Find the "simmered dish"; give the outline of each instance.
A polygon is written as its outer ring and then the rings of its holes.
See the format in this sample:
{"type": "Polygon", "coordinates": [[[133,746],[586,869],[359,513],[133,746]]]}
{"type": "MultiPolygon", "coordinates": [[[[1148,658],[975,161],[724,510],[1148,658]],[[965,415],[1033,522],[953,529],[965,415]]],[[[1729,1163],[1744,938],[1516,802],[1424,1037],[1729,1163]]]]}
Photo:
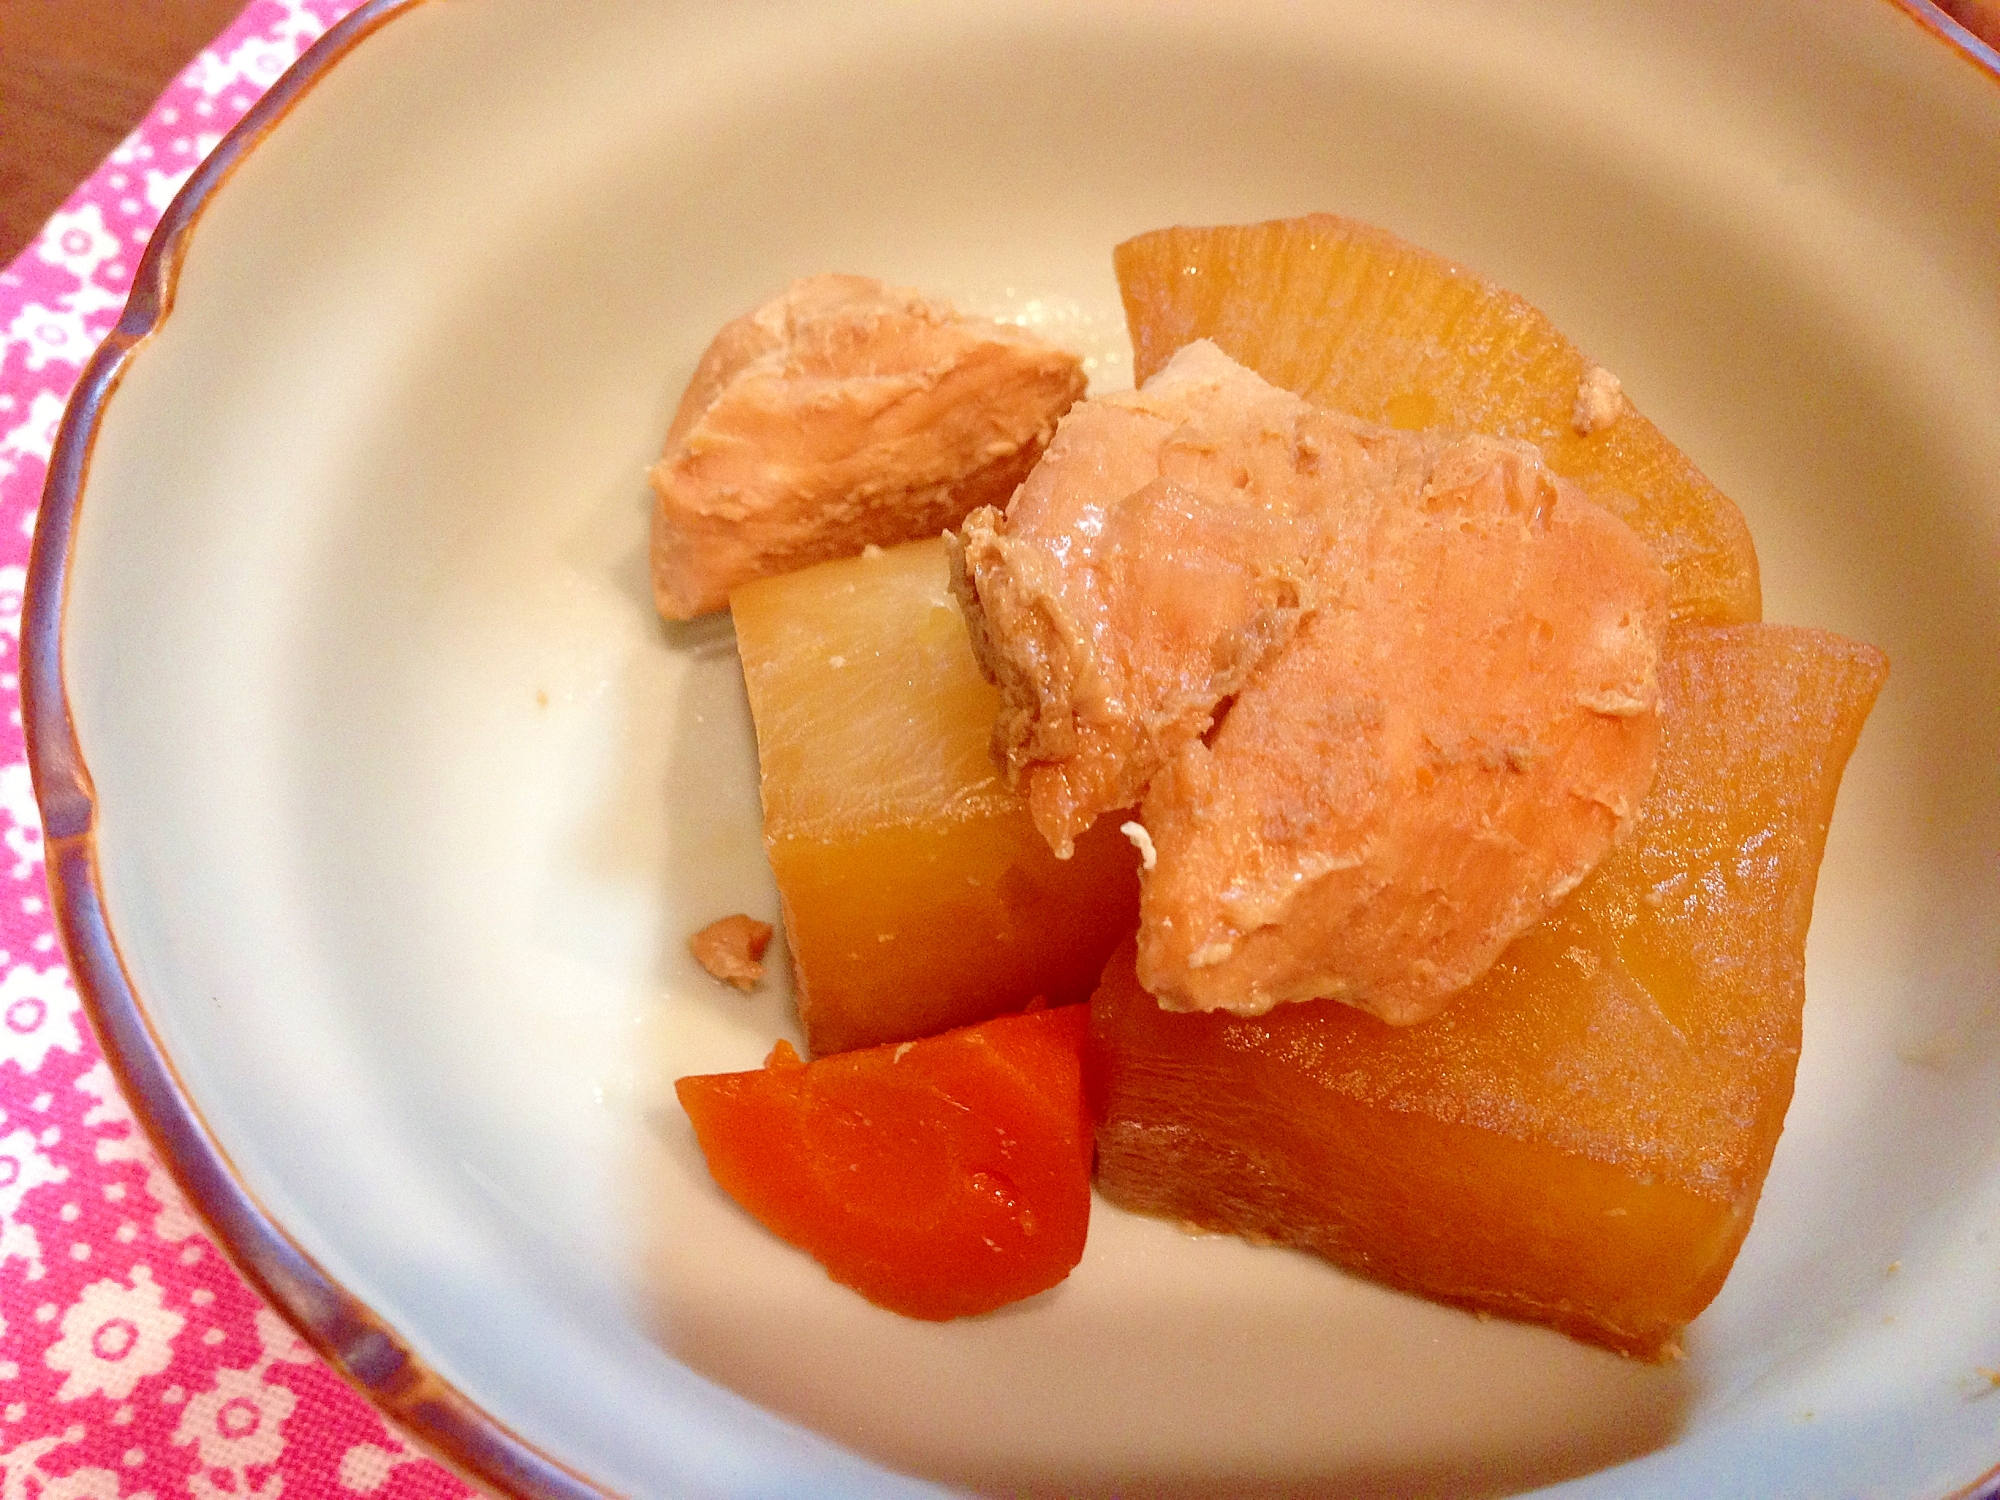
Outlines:
{"type": "MultiPolygon", "coordinates": [[[[1816,630],[1759,625],[1756,559],[1738,511],[1638,413],[1620,386],[1517,298],[1376,229],[1324,217],[1143,236],[1116,251],[1142,386],[1070,406],[1005,498],[989,495],[944,539],[880,548],[740,586],[731,597],[759,741],[766,824],[813,1062],[778,1055],[760,1072],[684,1082],[686,1100],[778,1090],[799,1120],[819,1119],[856,1077],[898,1081],[922,1047],[990,1061],[1011,1013],[1089,999],[1088,1025],[1044,1025],[1037,1046],[1068,1036],[1094,1136],[1096,1189],[1122,1206],[1309,1251],[1397,1287],[1657,1360],[1719,1289],[1748,1228],[1793,1087],[1813,886],[1840,775],[1887,669],[1880,652],[1816,630]]],[[[1045,1288],[1067,1270],[1030,1229],[917,1289],[842,1271],[884,1223],[950,1225],[983,1195],[1023,1208],[1018,1173],[956,1144],[966,1111],[946,1072],[916,1087],[936,1120],[897,1106],[895,1152],[849,1121],[810,1235],[788,1221],[716,1114],[696,1119],[714,1171],[740,1203],[871,1298],[916,1317],[956,1316],[1045,1288]]],[[[1093,1160],[1057,1145],[1036,1190],[1071,1203],[1093,1160]]]]}

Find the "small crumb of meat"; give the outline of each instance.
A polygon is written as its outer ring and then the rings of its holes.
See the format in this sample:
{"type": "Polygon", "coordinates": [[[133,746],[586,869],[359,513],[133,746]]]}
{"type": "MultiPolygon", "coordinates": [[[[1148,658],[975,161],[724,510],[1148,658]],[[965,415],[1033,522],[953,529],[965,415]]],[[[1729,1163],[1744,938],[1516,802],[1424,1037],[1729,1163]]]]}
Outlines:
{"type": "Polygon", "coordinates": [[[1142,871],[1152,871],[1157,862],[1157,852],[1148,831],[1142,823],[1135,820],[1120,824],[1120,832],[1139,850],[1142,871]]]}
{"type": "Polygon", "coordinates": [[[686,619],[723,607],[735,585],[829,559],[939,534],[978,505],[1003,503],[1039,458],[1060,417],[1083,393],[1087,380],[1078,357],[1018,327],[960,313],[913,291],[855,275],[820,275],[796,282],[767,304],[723,327],[706,351],[672,421],[662,457],[649,472],[656,497],[650,559],[656,605],[666,619],[686,619]]]}
{"type": "Polygon", "coordinates": [[[1609,371],[1594,364],[1587,367],[1580,381],[1572,416],[1573,429],[1581,436],[1588,436],[1612,426],[1623,413],[1624,403],[1621,381],[1609,371]]]}
{"type": "Polygon", "coordinates": [[[761,981],[764,971],[762,960],[774,933],[772,925],[741,914],[732,914],[706,926],[689,939],[690,952],[708,973],[742,991],[749,991],[761,981]]]}

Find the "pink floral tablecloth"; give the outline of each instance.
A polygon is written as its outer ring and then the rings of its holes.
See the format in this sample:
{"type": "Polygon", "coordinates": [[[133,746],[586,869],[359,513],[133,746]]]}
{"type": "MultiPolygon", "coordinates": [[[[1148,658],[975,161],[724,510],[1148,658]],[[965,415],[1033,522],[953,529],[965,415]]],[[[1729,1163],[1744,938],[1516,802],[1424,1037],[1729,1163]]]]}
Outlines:
{"type": "Polygon", "coordinates": [[[18,646],[26,563],[49,452],[65,401],[86,360],[117,319],[148,237],[182,181],[268,85],[356,0],[258,0],[178,78],[148,116],[0,277],[0,698],[9,712],[0,732],[0,1472],[0,1500],[165,1500],[169,1497],[377,1497],[400,1500],[469,1494],[450,1472],[415,1454],[242,1282],[199,1227],[132,1120],[83,1017],[53,933],[19,703],[18,646]]]}

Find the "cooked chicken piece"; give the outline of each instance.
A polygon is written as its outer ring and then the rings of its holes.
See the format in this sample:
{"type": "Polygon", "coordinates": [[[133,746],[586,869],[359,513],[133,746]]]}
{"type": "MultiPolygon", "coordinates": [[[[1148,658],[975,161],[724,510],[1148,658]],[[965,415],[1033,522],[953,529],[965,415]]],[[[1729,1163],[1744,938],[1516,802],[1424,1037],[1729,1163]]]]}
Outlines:
{"type": "Polygon", "coordinates": [[[959,573],[977,648],[1004,691],[995,747],[1057,852],[1099,814],[1137,802],[1157,858],[1143,878],[1139,977],[1167,1008],[1260,1013],[1283,1001],[1334,996],[1402,1024],[1433,1015],[1582,878],[1632,823],[1651,779],[1656,737],[1655,666],[1666,619],[1664,577],[1629,528],[1550,473],[1529,446],[1480,437],[1392,432],[1312,408],[1200,343],[1185,349],[1141,392],[1078,406],[1007,513],[975,512],[964,528],[959,573]]]}
{"type": "Polygon", "coordinates": [[[762,980],[764,969],[761,961],[775,932],[772,925],[742,914],[733,914],[713,922],[689,938],[690,952],[710,975],[740,990],[748,991],[762,980]]]}
{"type": "Polygon", "coordinates": [[[1004,691],[993,747],[1013,786],[1024,790],[1037,825],[1059,856],[1103,813],[1135,804],[1146,784],[1181,744],[1208,731],[1216,710],[1291,633],[1314,600],[1309,560],[1323,549],[1318,533],[1343,517],[1290,477],[1331,466],[1349,486],[1381,481],[1401,452],[1353,437],[1344,418],[1318,411],[1264,383],[1205,340],[1187,349],[1142,390],[1085,402],[1073,410],[1007,510],[974,511],[952,542],[954,582],[982,665],[1004,691]]]}
{"type": "Polygon", "coordinates": [[[1078,358],[1012,326],[958,314],[913,292],[857,276],[821,275],[796,282],[777,298],[722,328],[703,357],[669,429],[665,452],[650,474],[656,495],[651,555],[655,600],[664,617],[681,620],[725,606],[729,589],[739,583],[861,550],[939,534],[980,504],[1003,503],[1038,459],[1059,418],[1083,392],[1085,381],[1078,358]]]}

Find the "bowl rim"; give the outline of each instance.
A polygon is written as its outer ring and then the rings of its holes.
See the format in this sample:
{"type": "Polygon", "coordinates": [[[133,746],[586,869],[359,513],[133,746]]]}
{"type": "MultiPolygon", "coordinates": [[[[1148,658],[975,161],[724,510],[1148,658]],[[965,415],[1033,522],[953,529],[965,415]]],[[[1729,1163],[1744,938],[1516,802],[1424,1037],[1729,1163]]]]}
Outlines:
{"type": "MultiPolygon", "coordinates": [[[[190,1096],[125,968],[105,902],[96,844],[97,800],[71,712],[62,647],[75,528],[95,440],[131,361],[158,332],[171,312],[187,247],[205,209],[239,166],[310,91],[372,34],[423,5],[426,0],[363,0],[331,27],[266,91],[190,176],[163,213],[136,270],[132,290],[115,326],[86,364],[68,400],[51,453],[30,551],[20,633],[22,722],[27,756],[40,813],[53,918],[81,1005],[110,1069],[154,1151],[228,1261],[332,1369],[424,1451],[475,1484],[523,1500],[600,1500],[613,1494],[509,1428],[425,1363],[388,1322],[339,1283],[300,1246],[247,1187],[190,1096]]],[[[1885,0],[1999,86],[2000,49],[1978,37],[1933,0],[1885,0]]],[[[2000,1500],[2000,1462],[1995,1467],[1940,1500],[2000,1500]]]]}
{"type": "Polygon", "coordinates": [[[387,1322],[316,1263],[248,1189],[184,1085],[126,970],[104,898],[96,844],[97,800],[72,715],[61,653],[77,515],[104,415],[134,357],[161,329],[172,310],[181,266],[201,215],[234,172],[308,93],[370,36],[426,0],[364,0],[325,32],[260,98],[199,165],[164,211],[135,272],[133,286],[117,323],[87,363],[69,398],[53,445],[31,546],[21,628],[21,696],[27,757],[43,824],[45,868],[56,929],[82,1006],[109,1067],[153,1149],[224,1256],[327,1364],[420,1448],[478,1486],[527,1500],[600,1500],[610,1494],[506,1426],[429,1367],[387,1322]]]}

